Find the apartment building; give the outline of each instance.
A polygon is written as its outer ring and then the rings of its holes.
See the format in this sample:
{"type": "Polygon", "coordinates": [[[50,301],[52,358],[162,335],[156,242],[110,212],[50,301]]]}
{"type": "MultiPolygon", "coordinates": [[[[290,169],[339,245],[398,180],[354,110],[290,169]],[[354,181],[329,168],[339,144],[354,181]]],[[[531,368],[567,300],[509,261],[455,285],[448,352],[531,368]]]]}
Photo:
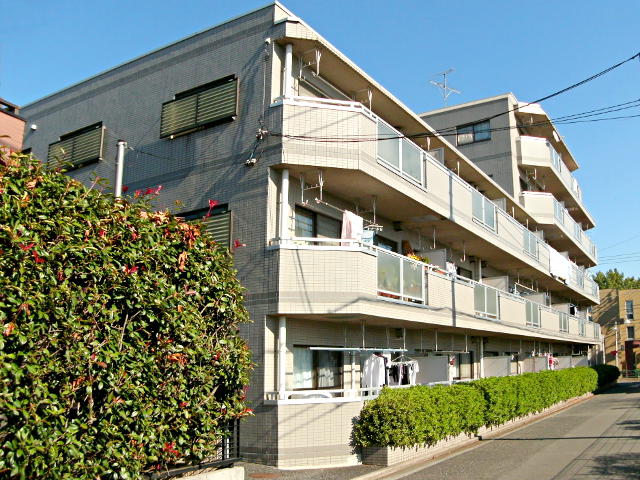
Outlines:
{"type": "Polygon", "coordinates": [[[640,338],[636,339],[635,328],[640,326],[640,289],[601,289],[600,294],[600,304],[594,307],[592,313],[593,321],[600,325],[602,333],[605,363],[617,366],[622,370],[634,370],[640,362],[640,338]]]}
{"type": "Polygon", "coordinates": [[[19,114],[20,109],[17,105],[0,98],[0,147],[5,147],[13,151],[22,151],[23,135],[25,125],[25,121],[19,114]]]}
{"type": "Polygon", "coordinates": [[[219,202],[206,224],[219,243],[229,247],[246,290],[246,301],[253,323],[242,328],[257,362],[249,392],[255,415],[241,429],[241,450],[246,459],[285,466],[348,464],[358,462],[358,453],[351,445],[352,423],[366,400],[376,397],[385,382],[402,389],[411,384],[461,381],[492,375],[507,375],[549,368],[549,354],[555,355],[557,369],[591,362],[601,343],[599,327],[586,319],[586,308],[598,302],[598,288],[575,263],[558,261],[566,271],[565,278],[552,275],[550,258],[556,251],[533,226],[538,224],[517,193],[486,173],[460,147],[436,131],[299,18],[276,2],[116,67],[23,107],[24,116],[38,129],[26,132],[25,142],[37,156],[56,165],[61,160],[75,165],[69,174],[87,183],[96,175],[113,179],[117,140],[129,142],[123,179],[130,191],[163,185],[157,205],[189,218],[203,217],[210,199],[219,202]],[[413,376],[371,377],[371,364],[377,360],[399,368],[411,365],[413,376]]]}

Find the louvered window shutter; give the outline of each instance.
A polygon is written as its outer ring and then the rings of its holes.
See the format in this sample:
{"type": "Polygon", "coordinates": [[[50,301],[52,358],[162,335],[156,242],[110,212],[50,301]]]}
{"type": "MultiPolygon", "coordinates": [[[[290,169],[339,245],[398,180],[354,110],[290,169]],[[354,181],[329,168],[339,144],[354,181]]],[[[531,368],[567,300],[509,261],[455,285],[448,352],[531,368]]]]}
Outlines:
{"type": "Polygon", "coordinates": [[[161,118],[161,138],[171,137],[188,133],[233,118],[237,115],[238,81],[236,77],[228,77],[177,95],[176,99],[163,104],[161,118]]]}
{"type": "Polygon", "coordinates": [[[79,167],[92,162],[101,160],[103,155],[104,133],[104,129],[100,123],[85,129],[62,136],[60,141],[53,143],[49,145],[47,160],[48,166],[52,168],[62,167],[66,165],[70,164],[74,167],[79,167]]]}
{"type": "Polygon", "coordinates": [[[227,248],[231,248],[232,228],[232,213],[228,210],[227,212],[214,214],[203,220],[203,230],[212,236],[218,244],[227,248]]]}

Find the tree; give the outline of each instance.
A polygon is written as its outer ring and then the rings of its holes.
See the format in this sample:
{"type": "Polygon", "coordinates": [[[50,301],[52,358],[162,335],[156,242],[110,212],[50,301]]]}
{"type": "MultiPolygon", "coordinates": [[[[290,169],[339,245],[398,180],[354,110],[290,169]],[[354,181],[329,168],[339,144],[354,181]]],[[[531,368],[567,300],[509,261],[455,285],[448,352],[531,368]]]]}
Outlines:
{"type": "Polygon", "coordinates": [[[605,273],[598,271],[594,277],[594,281],[599,285],[600,289],[635,289],[640,288],[640,279],[636,279],[635,277],[627,277],[616,269],[610,269],[605,273]]]}
{"type": "Polygon", "coordinates": [[[176,464],[199,461],[211,455],[228,421],[250,414],[244,397],[251,365],[249,350],[238,334],[239,323],[249,320],[229,252],[201,233],[199,225],[185,222],[165,212],[150,211],[148,199],[159,191],[137,192],[137,200],[115,200],[94,187],[87,188],[59,171],[50,172],[29,155],[0,155],[0,404],[0,478],[45,478],[58,479],[139,478],[142,473],[176,464]]]}

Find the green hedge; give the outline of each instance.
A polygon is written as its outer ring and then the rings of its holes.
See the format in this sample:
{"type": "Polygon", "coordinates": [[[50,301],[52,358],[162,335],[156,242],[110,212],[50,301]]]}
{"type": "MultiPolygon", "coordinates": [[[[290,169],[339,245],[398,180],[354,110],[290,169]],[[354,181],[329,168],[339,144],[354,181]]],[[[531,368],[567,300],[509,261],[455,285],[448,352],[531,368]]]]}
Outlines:
{"type": "Polygon", "coordinates": [[[463,433],[475,433],[483,425],[499,425],[518,417],[540,411],[557,403],[595,390],[598,385],[598,372],[590,367],[578,367],[570,369],[532,373],[509,377],[491,377],[463,384],[436,387],[418,386],[405,389],[384,389],[379,397],[365,405],[354,427],[355,444],[362,446],[386,446],[403,447],[419,445],[431,445],[441,440],[463,433]]]}
{"type": "Polygon", "coordinates": [[[598,376],[598,388],[602,387],[617,380],[620,375],[620,371],[618,367],[610,365],[602,364],[604,365],[597,365],[592,368],[597,372],[598,376]]]}
{"type": "Polygon", "coordinates": [[[249,320],[230,254],[201,232],[199,225],[184,222],[164,211],[154,212],[146,200],[161,191],[159,187],[115,203],[111,195],[102,193],[99,182],[88,188],[57,171],[46,171],[36,159],[21,155],[6,156],[0,151],[0,361],[0,479],[115,479],[140,478],[143,472],[163,470],[177,464],[196,464],[216,454],[216,447],[228,422],[250,414],[245,391],[251,366],[250,352],[238,332],[240,323],[249,320]]]}

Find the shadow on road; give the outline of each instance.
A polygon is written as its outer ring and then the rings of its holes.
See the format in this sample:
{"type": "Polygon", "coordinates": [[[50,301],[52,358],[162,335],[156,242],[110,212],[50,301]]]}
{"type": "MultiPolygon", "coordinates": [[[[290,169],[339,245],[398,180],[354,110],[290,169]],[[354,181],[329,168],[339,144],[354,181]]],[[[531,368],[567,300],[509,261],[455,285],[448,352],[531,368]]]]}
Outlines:
{"type": "Polygon", "coordinates": [[[593,458],[594,465],[590,474],[593,475],[622,478],[638,478],[640,470],[640,457],[635,453],[621,453],[619,454],[597,456],[593,458]]]}

